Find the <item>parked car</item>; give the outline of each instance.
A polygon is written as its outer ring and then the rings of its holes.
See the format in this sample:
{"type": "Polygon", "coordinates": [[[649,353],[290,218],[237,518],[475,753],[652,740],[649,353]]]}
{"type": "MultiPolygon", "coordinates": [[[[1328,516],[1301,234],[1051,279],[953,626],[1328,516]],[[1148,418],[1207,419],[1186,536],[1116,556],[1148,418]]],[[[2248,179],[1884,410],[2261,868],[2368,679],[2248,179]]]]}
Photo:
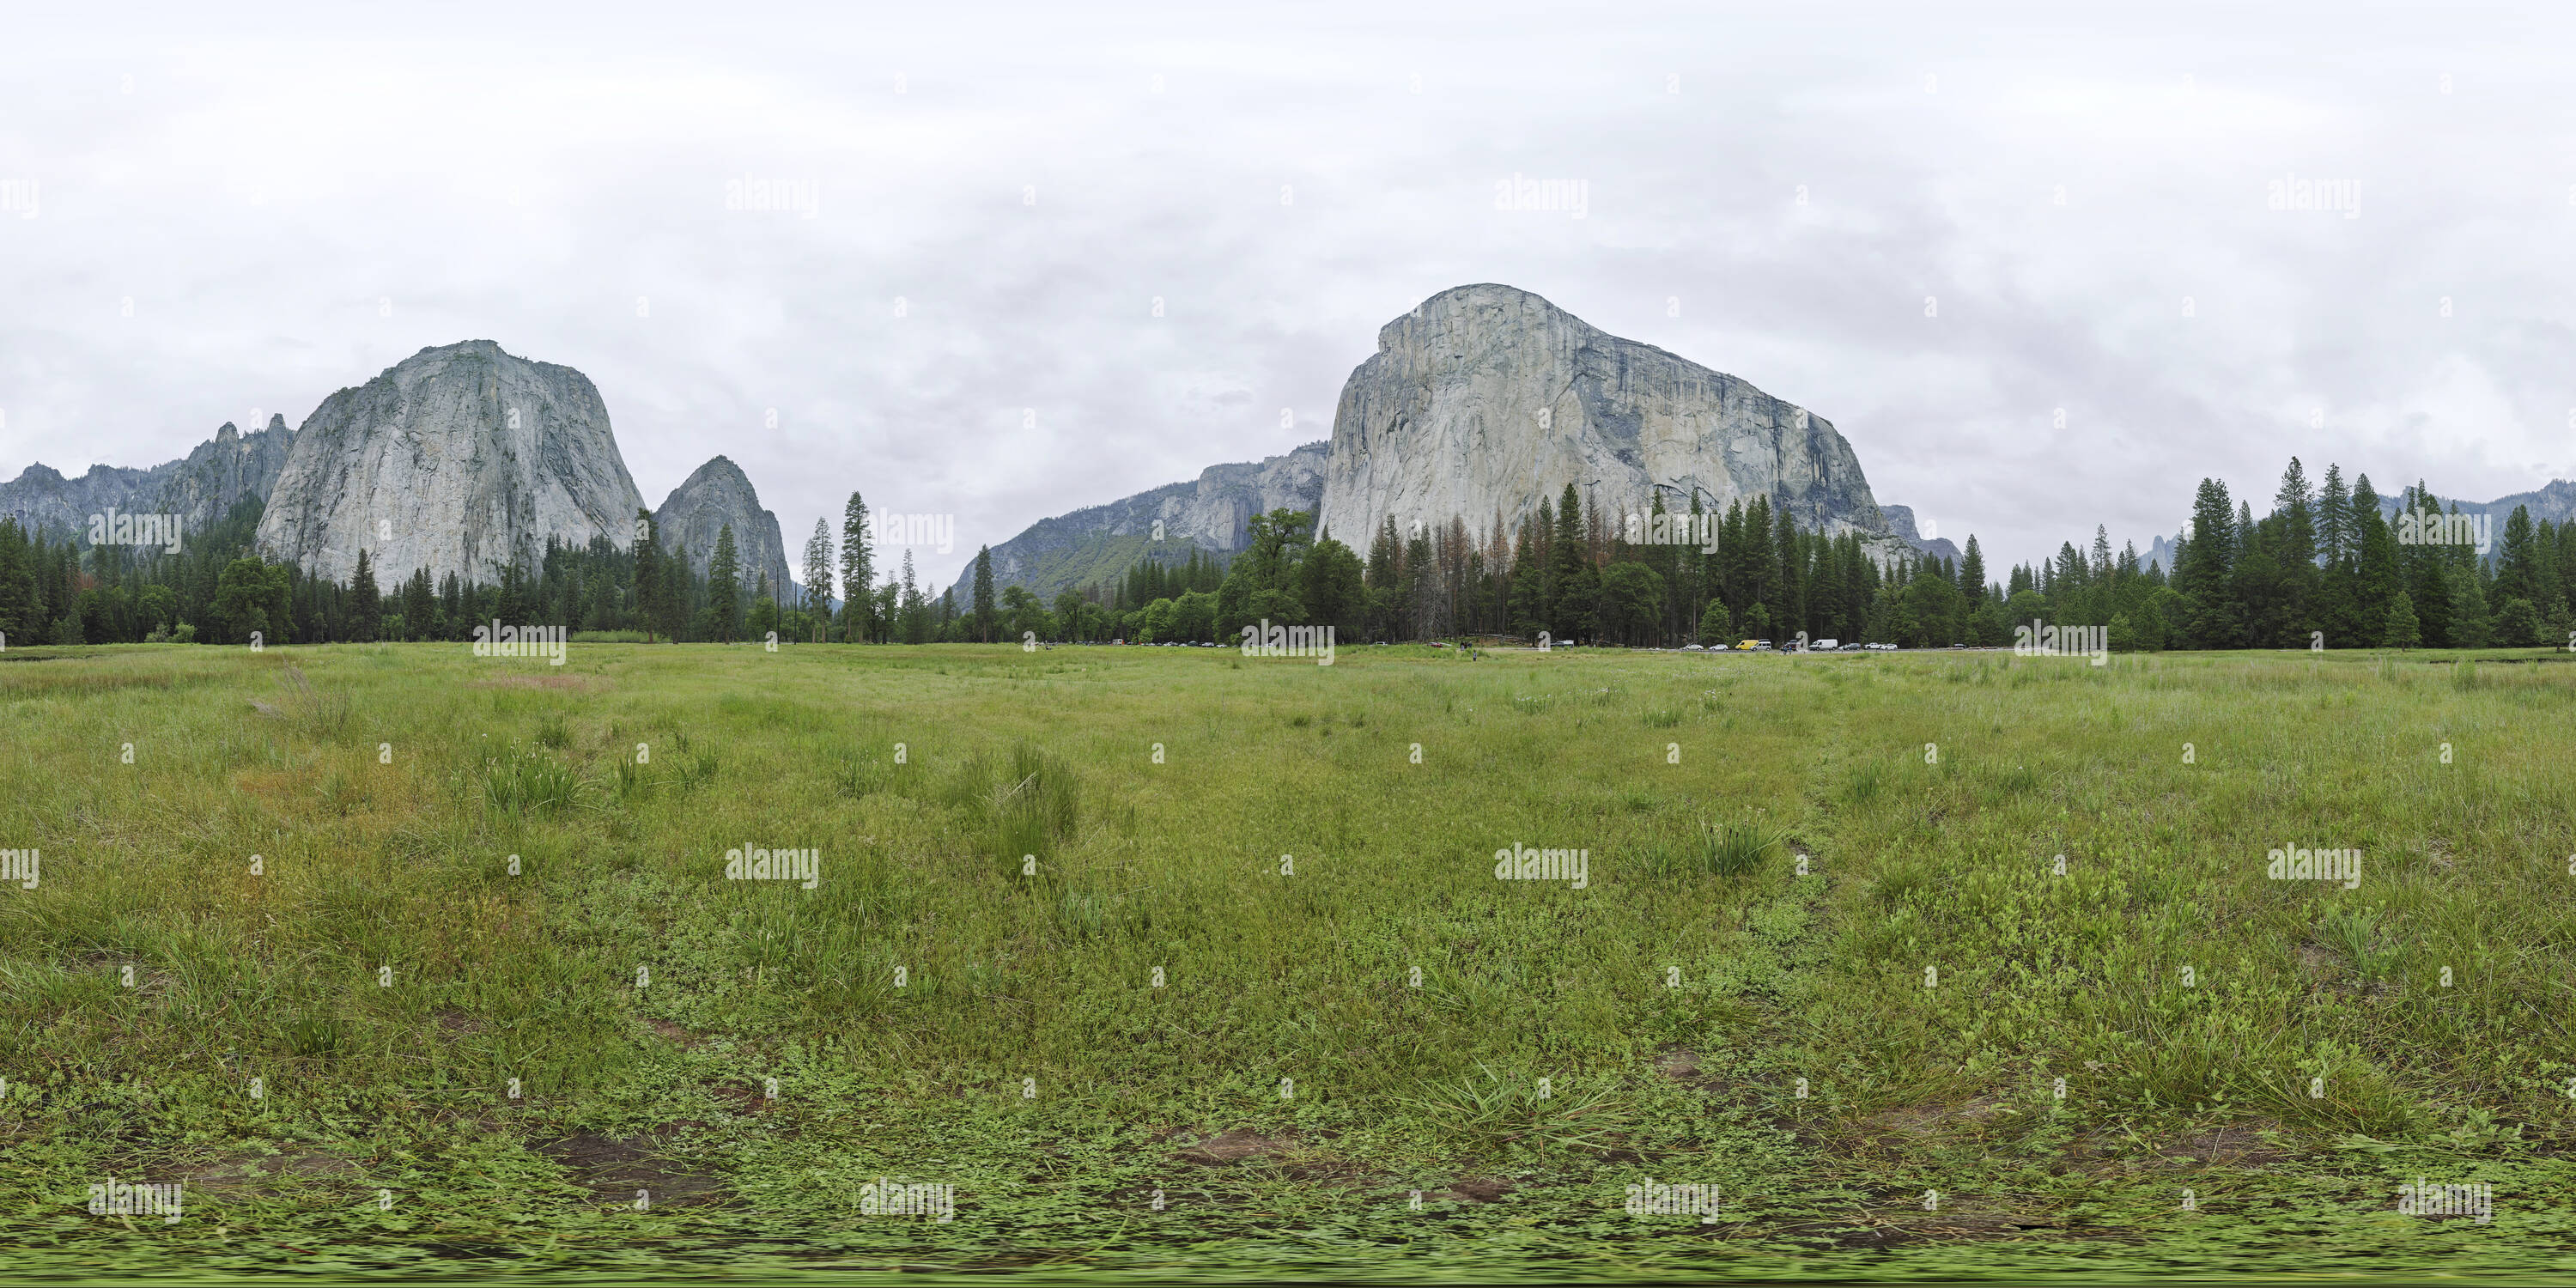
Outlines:
{"type": "Polygon", "coordinates": [[[1810,645],[1811,649],[1818,651],[1835,651],[1840,647],[1839,642],[1836,638],[1829,637],[1813,641],[1810,645]]]}
{"type": "Polygon", "coordinates": [[[1683,645],[1681,651],[1704,651],[1703,646],[1696,643],[1683,645]]]}

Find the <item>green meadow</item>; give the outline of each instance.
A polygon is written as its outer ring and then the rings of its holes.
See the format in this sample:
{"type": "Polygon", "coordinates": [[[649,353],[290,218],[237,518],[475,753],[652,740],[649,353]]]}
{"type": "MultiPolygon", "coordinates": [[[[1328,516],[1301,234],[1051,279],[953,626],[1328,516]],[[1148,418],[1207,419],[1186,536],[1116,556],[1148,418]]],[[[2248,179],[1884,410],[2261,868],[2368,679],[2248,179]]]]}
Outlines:
{"type": "Polygon", "coordinates": [[[2117,655],[2106,666],[1990,651],[1816,656],[1347,647],[1327,666],[1214,649],[572,644],[563,666],[439,645],[11,649],[0,657],[0,849],[37,856],[0,894],[0,1275],[953,1277],[1024,1268],[1063,1278],[1589,1278],[2561,1274],[2576,1267],[2576,785],[2576,656],[2550,652],[2117,655]],[[2400,1185],[2491,1186],[2491,1218],[2401,1212],[2400,1185]],[[88,1209],[109,1182],[180,1185],[179,1217],[88,1209]],[[1714,1212],[1629,1212],[1630,1186],[1714,1186],[1714,1212]],[[2298,851],[2359,854],[2333,881],[2292,875],[2298,851]],[[937,1215],[878,1212],[883,1186],[923,1186],[937,1215]],[[1497,853],[1523,846],[1550,875],[1497,880],[1497,853]]]}

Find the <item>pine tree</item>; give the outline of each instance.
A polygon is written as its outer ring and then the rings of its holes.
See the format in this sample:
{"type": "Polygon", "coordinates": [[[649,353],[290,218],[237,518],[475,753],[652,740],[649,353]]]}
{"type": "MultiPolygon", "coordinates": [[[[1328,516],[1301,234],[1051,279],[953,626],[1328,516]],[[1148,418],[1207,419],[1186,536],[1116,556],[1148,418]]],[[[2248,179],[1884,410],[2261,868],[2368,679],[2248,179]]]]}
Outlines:
{"type": "Polygon", "coordinates": [[[834,582],[834,549],[828,519],[818,517],[814,530],[805,545],[803,562],[805,578],[803,593],[807,610],[816,617],[817,643],[822,640],[823,623],[829,614],[834,582]]]}
{"type": "Polygon", "coordinates": [[[695,578],[684,555],[677,550],[659,560],[663,582],[660,603],[663,614],[663,629],[673,642],[678,642],[690,628],[695,578]]]}
{"type": "Polygon", "coordinates": [[[858,492],[853,491],[846,502],[842,531],[841,580],[844,601],[843,636],[845,642],[855,642],[863,637],[864,620],[868,614],[873,578],[873,544],[868,509],[858,492]]]}
{"type": "Polygon", "coordinates": [[[2299,458],[2292,457],[2276,492],[2275,513],[2281,520],[2274,556],[2278,567],[2280,604],[2271,612],[2278,628],[2272,644],[2285,647],[2304,643],[2310,632],[2317,628],[2315,605],[2317,578],[2316,499],[2299,458]]]}
{"type": "Polygon", "coordinates": [[[1773,621],[1782,637],[1787,638],[1806,628],[1806,612],[1802,540],[1790,510],[1785,506],[1776,510],[1772,545],[1774,566],[1769,604],[1773,621]]]}
{"type": "Polygon", "coordinates": [[[363,548],[359,551],[348,594],[348,622],[345,638],[359,642],[370,642],[376,640],[381,613],[381,596],[368,552],[363,548]]]}
{"type": "Polygon", "coordinates": [[[1663,610],[1659,615],[1658,639],[1677,633],[1683,625],[1679,618],[1681,603],[1680,547],[1671,540],[1671,519],[1659,489],[1651,499],[1643,535],[1649,544],[1639,553],[1642,561],[1655,573],[1664,591],[1663,610]],[[1659,526],[1664,540],[1657,540],[1659,526]]]}
{"type": "Polygon", "coordinates": [[[1574,485],[1568,482],[1560,495],[1555,516],[1556,530],[1551,544],[1550,571],[1551,634],[1559,641],[1570,641],[1591,635],[1594,604],[1593,577],[1595,571],[1590,559],[1580,500],[1574,485]]]}
{"type": "Polygon", "coordinates": [[[2316,532],[2319,554],[2328,564],[2351,559],[2356,552],[2356,530],[2350,509],[2350,493],[2341,475],[2339,464],[2330,463],[2316,504],[2316,532]]]}
{"type": "Polygon", "coordinates": [[[2318,629],[2324,632],[2330,644],[2340,647],[2359,642],[2365,634],[2358,596],[2359,525],[2355,522],[2350,495],[2338,465],[2330,463],[2316,507],[2318,552],[2325,562],[2319,576],[2313,614],[2318,629]]]}
{"type": "Polygon", "coordinates": [[[2399,589],[2391,602],[2387,619],[2382,631],[2381,646],[2400,649],[2412,649],[2422,645],[2418,620],[2413,610],[2411,598],[2403,589],[2399,589]]]}
{"type": "Polygon", "coordinates": [[[2234,598],[2233,577],[2236,558],[2235,523],[2225,485],[2216,479],[2203,478],[2196,495],[2189,531],[2177,553],[2174,586],[2186,601],[2185,635],[2194,648],[2232,648],[2239,644],[2241,613],[2234,598]]]}
{"type": "Polygon", "coordinates": [[[917,587],[911,547],[904,548],[899,598],[901,626],[899,636],[906,643],[918,644],[923,642],[923,599],[917,587]]]}
{"type": "Polygon", "coordinates": [[[2450,647],[2472,649],[2488,647],[2491,641],[2492,626],[2480,578],[2472,572],[2456,576],[2450,624],[2450,647]]]}
{"type": "Polygon", "coordinates": [[[733,642],[738,630],[741,607],[741,594],[738,553],[730,524],[726,523],[720,527],[709,570],[709,596],[716,640],[726,643],[733,642]]]}
{"type": "Polygon", "coordinates": [[[0,517],[0,647],[12,640],[32,644],[43,624],[41,616],[42,607],[29,543],[15,517],[0,517]]]}
{"type": "MultiPolygon", "coordinates": [[[[1738,509],[1731,507],[1724,549],[1730,608],[1741,626],[1753,604],[1767,604],[1774,597],[1771,582],[1776,573],[1776,554],[1773,547],[1772,520],[1768,497],[1757,495],[1738,509]]],[[[1766,610],[1765,626],[1775,626],[1766,610]]]]}
{"type": "MultiPolygon", "coordinates": [[[[2452,632],[2452,614],[2458,597],[2451,561],[2444,546],[2427,543],[2420,536],[2416,542],[2402,546],[2401,554],[2407,563],[2406,587],[2414,603],[2425,645],[2437,648],[2458,647],[2452,632]]],[[[2412,494],[2414,502],[2408,509],[2439,516],[2439,508],[2420,482],[2412,494]]]]}
{"type": "Polygon", "coordinates": [[[987,643],[991,641],[995,618],[994,590],[989,547],[981,547],[975,560],[972,594],[973,631],[978,639],[987,643]]]}
{"type": "Polygon", "coordinates": [[[2498,602],[2515,598],[2537,600],[2537,555],[2534,529],[2527,505],[2517,505],[2505,523],[2497,565],[2495,595],[2498,602]]]}
{"type": "Polygon", "coordinates": [[[661,601],[665,585],[658,537],[648,512],[639,509],[637,513],[637,530],[639,537],[633,548],[637,624],[644,633],[647,644],[654,642],[655,631],[662,618],[661,601]]]}
{"type": "Polygon", "coordinates": [[[2401,586],[2397,546],[2381,510],[2379,498],[2366,473],[2357,477],[2348,509],[2353,555],[2349,620],[2356,635],[2346,643],[2364,647],[2387,644],[2382,635],[2390,618],[2390,608],[2401,586]]]}
{"type": "Polygon", "coordinates": [[[1705,548],[1711,545],[1711,517],[1704,511],[1698,491],[1694,486],[1689,513],[1689,540],[1679,553],[1679,606],[1681,618],[1695,627],[1709,596],[1709,556],[1705,548]]]}

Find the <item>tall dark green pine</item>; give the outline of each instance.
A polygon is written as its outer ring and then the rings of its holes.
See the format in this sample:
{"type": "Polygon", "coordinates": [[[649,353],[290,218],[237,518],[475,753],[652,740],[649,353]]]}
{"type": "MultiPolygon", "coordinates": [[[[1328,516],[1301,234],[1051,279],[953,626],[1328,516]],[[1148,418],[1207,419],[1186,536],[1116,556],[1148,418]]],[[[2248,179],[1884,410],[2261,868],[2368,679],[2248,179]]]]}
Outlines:
{"type": "Polygon", "coordinates": [[[846,643],[863,639],[873,588],[873,538],[868,509],[858,491],[852,491],[845,505],[841,553],[843,602],[843,637],[846,643]]]}
{"type": "Polygon", "coordinates": [[[2294,456],[2285,470],[2276,493],[2275,512],[2282,519],[2276,556],[2282,601],[2273,615],[2280,628],[2272,644],[2278,647],[2306,647],[2311,632],[2321,628],[2316,609],[2318,574],[2316,565],[2318,538],[2315,511],[2317,500],[2300,460],[2294,456]]]}
{"type": "Polygon", "coordinates": [[[741,610],[741,589],[738,553],[730,523],[721,526],[711,559],[709,575],[709,595],[716,637],[719,642],[731,643],[737,635],[741,610]]]}
{"type": "Polygon", "coordinates": [[[2536,603],[2539,597],[2536,591],[2537,582],[2535,532],[2527,505],[2517,505],[2504,524],[2498,555],[2495,594],[2498,605],[2507,600],[2517,598],[2536,603]]]}
{"type": "Polygon", "coordinates": [[[663,585],[659,541],[649,512],[639,509],[637,515],[637,539],[633,546],[634,599],[637,627],[644,632],[647,644],[653,642],[661,620],[661,600],[663,585]]]}
{"type": "Polygon", "coordinates": [[[1519,527],[1514,543],[1508,593],[1510,633],[1523,638],[1532,638],[1547,626],[1544,591],[1547,573],[1536,535],[1540,525],[1536,519],[1525,519],[1519,527]]]}
{"type": "Polygon", "coordinates": [[[361,643],[376,640],[381,614],[381,597],[368,551],[361,548],[350,583],[347,638],[361,643]]]}
{"type": "Polygon", "coordinates": [[[1656,574],[1664,586],[1664,607],[1660,635],[1668,640],[1684,630],[1680,618],[1681,585],[1679,548],[1669,538],[1673,535],[1667,526],[1663,541],[1654,541],[1657,524],[1669,525],[1671,521],[1659,490],[1652,499],[1643,534],[1649,543],[1641,553],[1642,559],[1656,574]]]}
{"type": "Polygon", "coordinates": [[[2381,633],[2381,647],[2411,649],[2421,646],[2420,624],[2412,608],[2411,599],[2403,589],[2398,589],[2390,603],[2388,616],[2381,633]]]}
{"type": "Polygon", "coordinates": [[[1710,523],[1695,487],[1688,517],[1689,541],[1679,554],[1679,583],[1676,587],[1680,620],[1685,634],[1696,637],[1697,623],[1709,598],[1708,575],[1710,560],[1704,548],[1712,543],[1706,540],[1710,523]]]}
{"type": "Polygon", "coordinates": [[[1583,522],[1581,503],[1573,483],[1566,484],[1558,501],[1550,553],[1550,632],[1558,641],[1566,641],[1590,635],[1594,602],[1588,582],[1593,571],[1583,522]]]}
{"type": "MultiPolygon", "coordinates": [[[[2359,647],[2391,647],[2384,635],[2391,620],[2394,600],[2402,588],[2397,549],[2389,526],[2380,510],[2379,497],[2365,473],[2357,476],[2347,510],[2353,552],[2349,617],[2353,637],[2340,641],[2330,635],[2329,644],[2347,643],[2359,647]]],[[[2413,618],[2411,605],[2407,617],[2413,618]]]]}
{"type": "Polygon", "coordinates": [[[980,642],[991,642],[996,615],[995,598],[989,547],[980,547],[975,561],[972,594],[973,631],[980,642]]]}
{"type": "Polygon", "coordinates": [[[2561,553],[2567,528],[2576,527],[2576,518],[2557,526],[2545,519],[2535,524],[2534,563],[2535,615],[2543,629],[2542,643],[2555,647],[2565,647],[2576,632],[2576,621],[2561,622],[2568,616],[2564,586],[2568,570],[2561,553]]]}
{"type": "Polygon", "coordinates": [[[2229,648],[2239,644],[2241,613],[2234,599],[2235,521],[2225,484],[2213,478],[2204,478],[2197,489],[2189,531],[2177,554],[2174,587],[2185,599],[2183,631],[2187,640],[2196,648],[2229,648]]]}
{"type": "Polygon", "coordinates": [[[2354,521],[2349,491],[2337,464],[2329,465],[2316,507],[2318,551],[2324,563],[2319,574],[2314,612],[2317,628],[2324,633],[2329,647],[2351,647],[2376,631],[2365,630],[2356,598],[2357,584],[2358,528],[2354,521]]]}
{"type": "MultiPolygon", "coordinates": [[[[1735,592],[1740,602],[1739,619],[1754,605],[1767,603],[1774,597],[1771,582],[1776,561],[1773,545],[1770,508],[1767,496],[1756,495],[1744,509],[1741,521],[1741,540],[1736,546],[1736,556],[1732,561],[1735,592]]],[[[1765,625],[1776,628],[1777,624],[1766,608],[1765,625]]]]}
{"type": "Polygon", "coordinates": [[[2480,577],[2472,570],[2455,573],[2450,626],[2451,648],[2485,648],[2491,643],[2492,623],[2480,577]]]}
{"type": "MultiPolygon", "coordinates": [[[[2406,587],[2421,629],[2424,646],[2437,648],[2452,647],[2450,628],[2455,591],[2447,549],[2423,538],[2439,534],[2424,533],[2411,542],[2400,542],[2399,554],[2406,587]]],[[[2441,509],[2421,479],[2401,500],[2401,536],[2404,530],[2403,514],[2439,517],[2441,509]]]]}
{"type": "Polygon", "coordinates": [[[677,550],[660,561],[662,576],[661,606],[663,613],[663,630],[675,643],[690,631],[695,578],[686,558],[677,550]]]}
{"type": "Polygon", "coordinates": [[[32,644],[42,628],[41,604],[30,546],[21,527],[14,518],[0,518],[0,646],[11,640],[32,644]]]}
{"type": "Polygon", "coordinates": [[[1778,628],[1780,637],[1786,639],[1808,628],[1801,538],[1790,511],[1785,507],[1775,511],[1776,521],[1772,542],[1774,563],[1771,615],[1778,628]]]}

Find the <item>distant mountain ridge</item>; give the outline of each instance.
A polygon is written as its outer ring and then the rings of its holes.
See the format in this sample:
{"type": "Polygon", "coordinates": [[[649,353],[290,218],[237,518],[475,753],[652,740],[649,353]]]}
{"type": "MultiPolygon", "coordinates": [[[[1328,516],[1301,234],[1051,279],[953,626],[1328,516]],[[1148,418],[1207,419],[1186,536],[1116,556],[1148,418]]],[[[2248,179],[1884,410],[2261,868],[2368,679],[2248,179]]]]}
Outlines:
{"type": "Polygon", "coordinates": [[[230,421],[183,458],[146,469],[96,465],[74,480],[40,463],[28,465],[16,479],[0,484],[0,516],[14,517],[27,531],[88,545],[91,518],[111,510],[128,514],[172,514],[181,517],[183,533],[201,532],[245,498],[267,499],[283,466],[295,433],[276,415],[266,428],[244,435],[230,421]]]}
{"type": "MultiPolygon", "coordinates": [[[[1223,558],[1243,548],[1246,522],[1254,515],[1282,508],[1312,514],[1319,503],[1327,445],[1319,440],[1257,462],[1209,466],[1196,480],[1171,484],[1041,521],[991,549],[995,588],[1018,583],[1045,600],[1068,588],[1113,581],[1150,553],[1174,560],[1193,547],[1223,558]]],[[[973,558],[971,551],[952,589],[961,610],[972,606],[973,558]]],[[[899,559],[899,547],[879,554],[880,565],[899,559]]]]}
{"type": "MultiPolygon", "coordinates": [[[[2447,514],[2455,506],[2462,515],[2491,515],[2494,540],[2501,542],[2503,525],[2518,506],[2527,506],[2533,523],[2545,520],[2561,526],[2576,516],[2576,482],[2558,478],[2534,490],[2507,495],[2487,502],[2475,502],[2434,495],[2433,502],[2447,514]]],[[[2155,536],[2143,560],[2147,566],[2162,566],[2170,575],[2177,552],[2177,536],[2155,536]]],[[[2401,497],[2410,482],[2379,493],[2379,508],[2383,518],[2393,519],[2401,507],[2401,497]]]]}

